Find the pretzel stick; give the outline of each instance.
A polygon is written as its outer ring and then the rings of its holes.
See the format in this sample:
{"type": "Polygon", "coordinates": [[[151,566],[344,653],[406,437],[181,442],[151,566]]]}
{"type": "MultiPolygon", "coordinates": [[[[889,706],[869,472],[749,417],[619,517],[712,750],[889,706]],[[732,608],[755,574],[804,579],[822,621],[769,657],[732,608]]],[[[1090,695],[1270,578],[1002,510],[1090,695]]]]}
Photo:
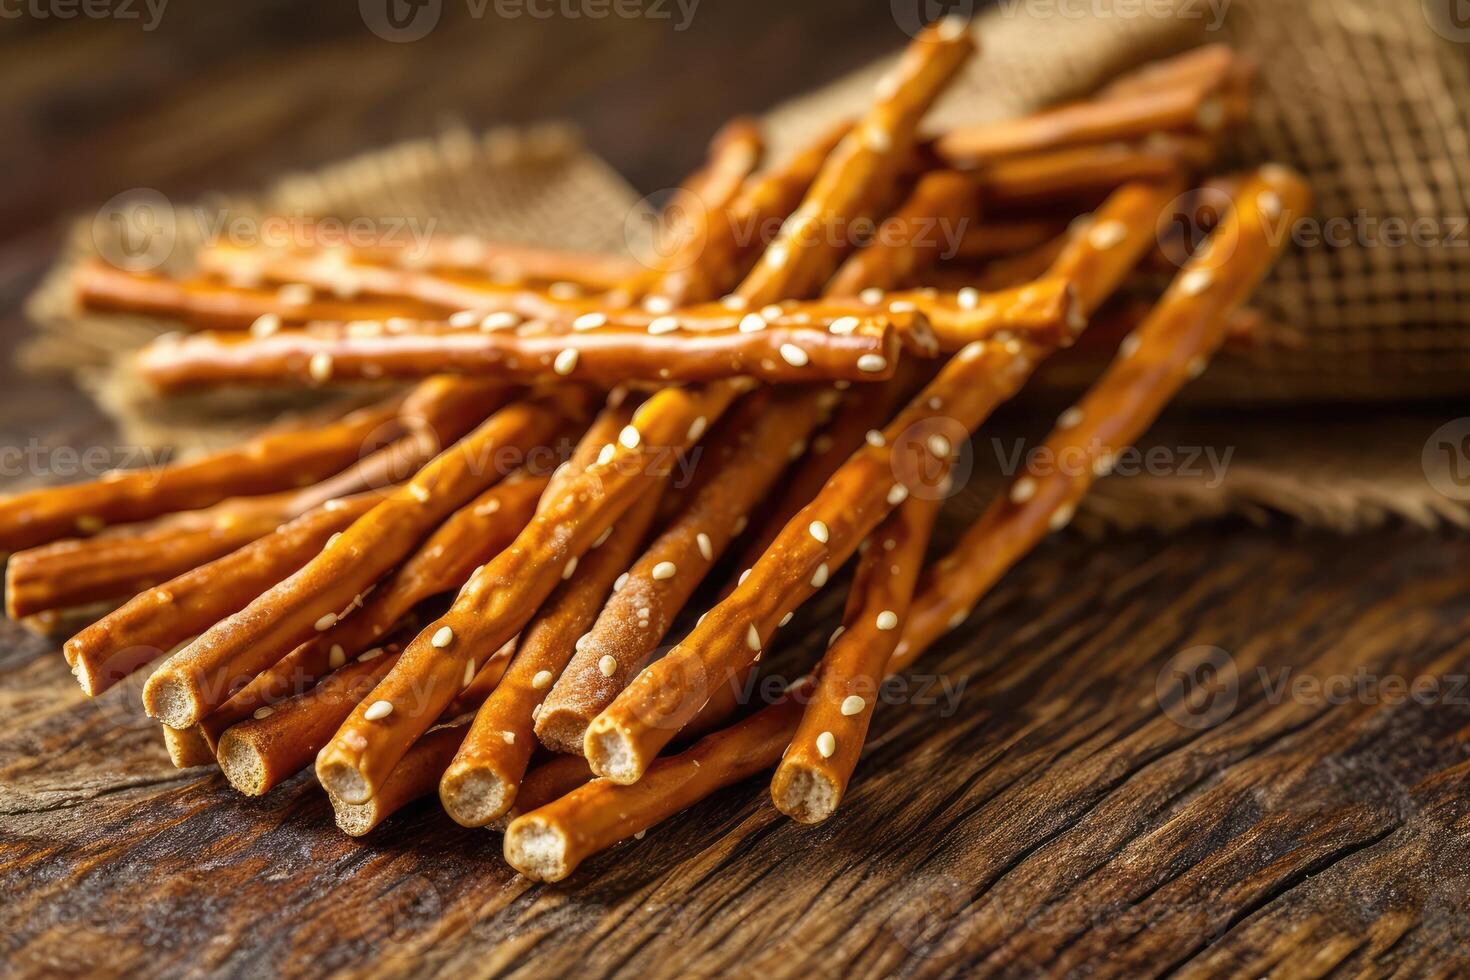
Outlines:
{"type": "Polygon", "coordinates": [[[378,504],[382,495],[375,491],[323,504],[255,542],[138,595],[67,641],[62,649],[84,691],[94,697],[181,642],[200,633],[214,623],[246,606],[250,601],[306,563],[321,550],[327,540],[378,504]]]}
{"type": "Polygon", "coordinates": [[[956,127],[938,138],[935,145],[941,157],[971,166],[1023,154],[1044,152],[1074,146],[1140,138],[1159,131],[1181,130],[1215,134],[1227,123],[1226,111],[1217,86],[1172,86],[1153,89],[1137,89],[1102,99],[1072,103],[1022,117],[983,125],[956,127]]]}
{"type": "Polygon", "coordinates": [[[957,18],[946,18],[923,30],[907,49],[860,122],[829,155],[802,204],[782,226],[782,230],[734,294],[753,307],[793,296],[801,297],[816,291],[835,269],[843,249],[829,240],[830,225],[851,220],[874,206],[876,196],[889,187],[900,166],[911,154],[919,121],[976,48],[967,23],[957,18]]]}
{"type": "Polygon", "coordinates": [[[475,573],[444,616],[427,627],[408,647],[402,659],[374,691],[366,708],[359,706],[318,757],[316,771],[327,791],[352,804],[370,799],[414,741],[423,734],[452,695],[467,662],[475,662],[518,632],[566,573],[593,543],[659,476],[650,467],[665,450],[683,451],[697,440],[711,419],[717,419],[743,385],[726,382],[699,388],[663,388],[640,407],[629,425],[592,468],[566,481],[557,498],[547,501],[513,545],[475,573]]]}
{"type": "Polygon", "coordinates": [[[1079,147],[1007,159],[988,166],[981,175],[982,198],[987,204],[997,207],[1055,203],[1055,199],[1106,192],[1130,181],[1158,181],[1176,179],[1182,171],[1195,168],[1208,149],[1207,145],[1189,142],[1178,137],[1160,137],[1138,145],[1115,143],[1079,147]]]}
{"type": "Polygon", "coordinates": [[[753,258],[766,243],[766,227],[778,227],[800,203],[830,153],[851,127],[845,124],[834,129],[809,146],[804,148],[778,167],[752,180],[721,214],[707,226],[698,260],[684,265],[672,262],[644,301],[644,308],[660,315],[672,309],[719,296],[735,286],[753,258]]]}
{"type": "Polygon", "coordinates": [[[406,805],[433,793],[448,765],[460,747],[469,729],[469,723],[448,724],[431,730],[415,742],[393,769],[373,797],[361,803],[349,803],[334,795],[327,793],[338,828],[350,836],[364,836],[406,805]]]}
{"type": "Polygon", "coordinates": [[[174,318],[197,327],[234,330],[254,327],[264,330],[283,324],[300,324],[317,320],[378,320],[399,316],[425,317],[439,314],[443,306],[407,300],[346,300],[321,296],[317,291],[234,286],[198,279],[175,280],[158,274],[129,272],[96,260],[81,265],[72,276],[78,303],[88,309],[174,318]]]}
{"type": "Polygon", "coordinates": [[[215,760],[214,752],[196,728],[180,730],[160,725],[164,742],[172,764],[177,768],[182,769],[213,764],[215,760]]]}
{"type": "Polygon", "coordinates": [[[884,670],[901,636],[940,501],[936,498],[909,497],[868,538],[850,590],[841,633],[821,659],[799,727],[772,781],[771,794],[777,808],[802,823],[818,823],[832,814],[839,805],[860,754],[884,670]]]}
{"type": "Polygon", "coordinates": [[[555,881],[565,878],[587,857],[640,832],[716,791],[772,766],[786,747],[801,716],[802,704],[789,696],[728,729],[709,735],[681,754],[656,761],[636,784],[624,785],[598,778],[541,807],[511,820],[504,838],[505,860],[532,880],[555,881]]]}
{"type": "Polygon", "coordinates": [[[407,485],[391,493],[304,566],[238,612],[218,622],[152,674],[142,692],[148,714],[176,728],[197,723],[238,689],[313,633],[324,631],[357,609],[376,581],[451,513],[498,480],[503,471],[495,457],[509,451],[522,458],[553,435],[579,410],[572,399],[542,399],[508,405],[429,463],[407,485]]]}
{"type": "MultiPolygon", "coordinates": [[[[743,581],[667,657],[645,669],[587,729],[584,749],[593,771],[619,782],[634,782],[674,733],[691,719],[707,693],[753,664],[778,621],[815,591],[887,512],[913,490],[923,469],[906,472],[895,484],[893,447],[901,441],[914,451],[915,465],[935,471],[946,469],[955,438],[971,433],[1000,402],[1018,390],[1038,361],[1053,351],[1059,340],[1027,334],[1004,342],[976,342],[964,348],[882,433],[882,438],[856,452],[830,479],[819,495],[785,526],[743,581]],[[941,424],[951,427],[951,436],[936,430],[941,424]]],[[[1081,307],[1086,311],[1115,289],[1148,246],[1148,230],[1175,190],[1168,186],[1135,185],[1114,193],[1093,218],[1105,231],[1080,227],[1051,272],[1075,283],[1081,307]]]]}
{"type": "Polygon", "coordinates": [[[515,474],[486,491],[450,516],[409,558],[370,594],[361,610],[305,641],[275,664],[267,668],[200,722],[212,743],[223,729],[250,716],[257,710],[300,692],[303,688],[376,643],[425,599],[460,588],[478,564],[488,560],[510,543],[530,519],[548,482],[547,477],[523,473],[515,474]]]}
{"type": "Polygon", "coordinates": [[[1071,282],[1064,276],[1049,274],[1047,278],[998,292],[984,293],[970,287],[948,294],[929,290],[906,291],[883,294],[878,303],[889,310],[913,310],[921,315],[936,350],[954,352],[972,342],[1014,333],[1025,334],[1039,340],[1047,338],[1054,344],[1068,343],[1086,324],[1075,298],[1071,282]]]}
{"type": "Polygon", "coordinates": [[[259,796],[309,765],[315,753],[359,701],[366,696],[396,661],[401,652],[385,648],[337,669],[309,691],[258,709],[253,716],[228,728],[218,737],[217,758],[221,770],[232,786],[244,795],[259,796]]]}
{"type": "Polygon", "coordinates": [[[137,361],[142,374],[162,391],[213,384],[272,384],[360,379],[365,377],[416,378],[442,372],[531,382],[564,379],[615,384],[631,379],[688,382],[747,375],[778,383],[829,379],[880,380],[889,374],[898,352],[900,329],[913,334],[912,318],[866,313],[847,333],[835,334],[824,324],[776,321],[759,330],[728,329],[693,332],[677,326],[664,333],[610,326],[572,333],[559,330],[470,331],[426,323],[399,332],[334,330],[282,331],[263,338],[208,333],[145,348],[137,361]]]}
{"type": "Polygon", "coordinates": [[[1168,58],[1152,61],[1120,75],[1098,89],[1094,97],[1100,100],[1128,96],[1178,87],[1218,90],[1226,86],[1231,75],[1245,67],[1244,60],[1227,45],[1216,43],[1202,46],[1168,58]]]}
{"type": "MultiPolygon", "coordinates": [[[[677,615],[730,543],[740,522],[758,505],[836,402],[835,391],[813,388],[781,392],[757,392],[732,411],[708,443],[698,485],[679,513],[631,567],[545,699],[536,721],[536,736],[553,751],[580,753],[587,724],[611,703],[633,673],[663,640],[677,615]]],[[[511,804],[515,789],[512,784],[488,819],[498,816],[511,804]]]]}
{"type": "Polygon", "coordinates": [[[508,809],[535,747],[533,727],[538,709],[549,685],[562,673],[580,637],[592,623],[617,578],[637,553],[659,507],[661,493],[656,489],[633,503],[614,526],[609,538],[586,554],[571,579],[560,584],[523,632],[519,648],[503,682],[478,711],[458,752],[444,773],[439,788],[441,802],[449,816],[463,826],[483,826],[508,809]]]}
{"type": "Polygon", "coordinates": [[[268,431],[232,448],[193,460],[154,469],[114,471],[93,482],[32,490],[0,498],[0,551],[18,550],[66,536],[95,533],[107,525],[142,520],[161,514],[210,506],[230,496],[258,495],[314,483],[355,462],[366,439],[393,430],[402,401],[397,398],[349,413],[333,423],[314,428],[268,431]]]}
{"type": "Polygon", "coordinates": [[[958,235],[978,212],[978,189],[974,178],[949,171],[934,171],[923,176],[910,196],[898,210],[880,225],[874,243],[852,254],[840,267],[823,292],[828,296],[855,296],[864,288],[892,289],[945,255],[945,251],[955,246],[948,238],[958,235]]]}
{"type": "Polygon", "coordinates": [[[157,518],[151,526],[118,528],[85,540],[67,540],[16,553],[6,568],[8,610],[16,617],[139,592],[231,552],[330,499],[396,483],[428,461],[443,444],[459,438],[510,397],[512,390],[486,380],[434,377],[404,398],[397,422],[407,433],[324,481],[302,490],[254,497],[233,497],[211,507],[157,518]]]}
{"type": "Polygon", "coordinates": [[[1106,474],[1117,454],[1136,441],[1179,388],[1199,373],[1226,337],[1231,317],[1258,283],[1290,237],[1281,233],[1308,205],[1308,191],[1299,178],[1285,167],[1269,166],[1256,172],[1240,192],[1232,210],[1181,271],[1152,313],[1124,342],[1116,359],[1078,405],[1064,413],[1045,445],[1052,459],[1070,461],[1051,473],[1022,473],[960,540],[953,551],[925,572],[904,639],[910,649],[922,649],[965,619],[970,608],[1000,576],[1049,532],[1064,527],[1095,476],[1106,474]]]}
{"type": "Polygon", "coordinates": [[[840,467],[818,496],[785,527],[746,578],[668,655],[644,669],[588,727],[583,748],[593,771],[619,782],[635,782],[666,743],[692,718],[714,689],[756,661],[781,619],[825,583],[828,574],[842,564],[871,529],[914,488],[922,489],[922,475],[947,469],[955,445],[938,427],[966,436],[1002,401],[1013,395],[1048,348],[1032,341],[1013,340],[1002,343],[977,342],[958,354],[883,432],[840,467]],[[899,442],[911,455],[917,471],[908,472],[908,460],[892,453],[899,442]]]}
{"type": "Polygon", "coordinates": [[[616,287],[643,271],[633,259],[609,253],[547,249],[528,245],[487,240],[469,235],[434,236],[424,241],[400,245],[385,242],[367,247],[356,247],[315,240],[305,248],[275,249],[219,244],[207,246],[196,253],[196,263],[202,271],[233,281],[251,283],[264,278],[258,266],[260,258],[276,255],[329,254],[341,259],[364,263],[480,274],[495,282],[507,284],[567,283],[593,293],[616,287]]]}

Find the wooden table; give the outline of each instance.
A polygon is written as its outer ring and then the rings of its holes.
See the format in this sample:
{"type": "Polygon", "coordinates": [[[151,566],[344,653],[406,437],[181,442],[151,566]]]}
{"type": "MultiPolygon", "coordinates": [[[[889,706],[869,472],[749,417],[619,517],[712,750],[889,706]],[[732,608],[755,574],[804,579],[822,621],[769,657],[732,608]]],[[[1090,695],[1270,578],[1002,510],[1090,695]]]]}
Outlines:
{"type": "MultiPolygon", "coordinates": [[[[1403,531],[1353,538],[1224,524],[1169,537],[1056,538],[1016,569],[881,712],[851,797],[836,817],[814,830],[777,817],[754,779],[591,861],[567,884],[535,887],[499,861],[499,836],[456,828],[432,805],[415,806],[363,841],[342,838],[308,776],[253,801],[231,792],[217,775],[173,770],[128,689],[89,703],[70,679],[55,646],[6,623],[0,640],[0,963],[19,974],[408,975],[860,976],[879,975],[1413,975],[1462,972],[1470,955],[1470,685],[1467,681],[1470,541],[1403,531]]],[[[231,3],[168,11],[156,32],[121,22],[19,20],[0,37],[0,114],[14,162],[0,188],[0,278],[7,349],[22,335],[17,306],[53,252],[62,216],[139,185],[181,195],[243,185],[421,131],[448,109],[474,125],[561,115],[587,126],[593,146],[641,187],[667,186],[695,161],[703,137],[729,113],[762,108],[899,44],[886,5],[747,3],[699,9],[687,32],[656,21],[454,19],[420,42],[390,46],[367,33],[351,4],[231,3]]],[[[64,384],[17,378],[9,367],[0,387],[0,433],[9,444],[39,436],[80,445],[107,439],[95,412],[64,384]]],[[[821,637],[826,609],[810,610],[788,628],[793,644],[821,637]]]]}

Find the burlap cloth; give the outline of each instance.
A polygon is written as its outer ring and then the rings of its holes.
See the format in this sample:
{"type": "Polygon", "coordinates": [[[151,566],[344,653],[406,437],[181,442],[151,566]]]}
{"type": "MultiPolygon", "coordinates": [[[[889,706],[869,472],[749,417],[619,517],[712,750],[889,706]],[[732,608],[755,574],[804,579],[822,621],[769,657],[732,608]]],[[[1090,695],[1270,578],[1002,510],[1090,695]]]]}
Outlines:
{"type": "MultiPolygon", "coordinates": [[[[1119,70],[1208,41],[1226,41],[1261,64],[1251,125],[1231,150],[1230,166],[1279,159],[1304,171],[1316,191],[1315,214],[1255,301],[1269,321],[1256,347],[1222,355],[1150,440],[1174,460],[1102,481],[1079,516],[1080,527],[1174,525],[1227,514],[1264,519],[1280,513],[1307,523],[1352,530],[1389,520],[1470,526],[1470,488],[1459,488],[1457,464],[1470,469],[1470,443],[1432,434],[1459,413],[1443,401],[1470,393],[1470,232],[1464,188],[1470,187],[1470,31],[1441,16],[1437,0],[1197,0],[1000,0],[977,20],[984,53],[933,114],[934,127],[1006,116],[1083,93],[1119,70]],[[1189,459],[1197,447],[1212,447],[1229,465],[1211,469],[1189,459]]],[[[622,250],[629,246],[627,216],[638,195],[563,128],[478,135],[458,131],[373,152],[309,174],[289,175],[261,194],[203,202],[202,210],[328,216],[420,216],[440,232],[468,232],[553,246],[622,250]]],[[[40,333],[21,355],[31,369],[70,372],[117,419],[127,439],[192,447],[216,443],[299,401],[300,395],[233,392],[162,401],[149,397],[127,369],[127,353],[168,325],[137,318],[88,316],[76,311],[64,283],[72,262],[107,248],[105,227],[87,220],[28,306],[40,333]]],[[[775,109],[766,117],[774,157],[863,105],[885,65],[879,64],[775,109]]],[[[198,222],[180,220],[170,263],[184,267],[200,233],[198,222]]],[[[977,507],[988,484],[981,478],[956,506],[977,507]]],[[[1038,431],[1017,418],[1000,430],[1038,431]]],[[[894,2],[895,20],[905,27],[904,3],[894,2]]]]}

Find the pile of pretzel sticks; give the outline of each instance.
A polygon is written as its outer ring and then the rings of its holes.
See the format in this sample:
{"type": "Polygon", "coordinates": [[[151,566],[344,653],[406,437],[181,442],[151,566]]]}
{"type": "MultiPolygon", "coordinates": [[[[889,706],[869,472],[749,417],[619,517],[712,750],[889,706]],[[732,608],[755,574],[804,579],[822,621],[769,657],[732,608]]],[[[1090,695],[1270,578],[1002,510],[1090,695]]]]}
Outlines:
{"type": "Polygon", "coordinates": [[[1206,47],[1128,74],[1084,100],[1000,123],[926,135],[920,122],[976,48],[967,24],[948,18],[925,29],[882,82],[865,114],[764,169],[760,130],[745,120],[726,126],[664,217],[657,263],[450,238],[419,252],[302,241],[285,248],[206,246],[192,278],[176,279],[92,265],[77,273],[78,296],[90,308],[176,318],[187,328],[146,348],[137,367],[163,392],[214,385],[336,385],[401,378],[412,386],[377,402],[281,425],[223,453],[0,500],[9,614],[27,618],[99,602],[122,603],[65,643],[65,656],[89,696],[147,668],[142,697],[178,766],[215,764],[239,791],[258,795],[312,766],[344,832],[363,835],[410,801],[435,793],[457,823],[502,829],[506,861],[532,878],[552,880],[728,784],[774,768],[770,794],[779,811],[811,824],[833,815],[856,768],[883,677],[905,670],[1042,538],[1067,526],[1080,498],[1248,317],[1243,306],[1308,202],[1304,184],[1283,166],[1212,177],[1207,168],[1245,114],[1251,66],[1224,47],[1206,47]],[[1080,339],[1116,350],[1088,393],[1058,417],[1046,448],[1086,465],[1019,473],[943,557],[925,566],[933,524],[962,444],[1050,355],[1080,339]],[[826,650],[773,704],[742,704],[747,681],[796,609],[829,584],[848,583],[845,613],[826,650]],[[1203,187],[1228,197],[1177,269],[1166,257],[1203,187]],[[844,231],[867,223],[878,232],[860,242],[844,231]]]}

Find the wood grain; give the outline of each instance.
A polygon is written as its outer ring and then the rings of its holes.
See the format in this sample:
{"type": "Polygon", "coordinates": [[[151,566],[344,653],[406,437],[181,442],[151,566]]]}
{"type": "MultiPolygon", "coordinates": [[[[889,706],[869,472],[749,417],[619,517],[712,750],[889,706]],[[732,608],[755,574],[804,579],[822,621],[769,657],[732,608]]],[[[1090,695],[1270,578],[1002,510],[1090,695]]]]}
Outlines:
{"type": "MultiPolygon", "coordinates": [[[[1095,546],[1076,538],[1057,539],[1015,571],[966,628],[918,667],[959,693],[956,705],[883,705],[845,807],[828,823],[808,829],[778,816],[754,779],[595,859],[563,886],[531,886],[500,863],[498,834],[459,828],[426,802],[359,842],[336,835],[320,791],[304,776],[255,801],[236,796],[217,775],[172,771],[153,730],[128,719],[126,691],[86,704],[47,645],[9,636],[0,689],[5,719],[0,747],[0,883],[9,899],[0,917],[7,959],[26,968],[145,970],[157,976],[234,973],[541,976],[582,970],[620,975],[1073,975],[1421,973],[1465,964],[1470,937],[1466,883],[1470,685],[1465,684],[1468,543],[1383,534],[1359,541],[1234,528],[1095,546]],[[1239,681],[1228,711],[1193,713],[1157,696],[1172,658],[1203,644],[1227,651],[1239,681]],[[1362,682],[1344,696],[1304,697],[1300,678],[1350,678],[1435,678],[1442,686],[1433,704],[1373,695],[1362,682]],[[1282,695],[1281,670],[1298,684],[1282,695]]],[[[829,624],[812,614],[788,627],[793,646],[819,641],[829,624]]]]}
{"type": "MultiPolygon", "coordinates": [[[[919,666],[959,693],[957,707],[884,705],[844,808],[817,829],[779,818],[754,779],[593,860],[562,886],[531,886],[500,863],[498,834],[459,828],[426,802],[361,841],[342,838],[309,775],[257,799],[240,798],[216,774],[174,771],[128,684],[90,703],[70,679],[56,646],[5,623],[0,633],[0,973],[23,975],[716,976],[1279,976],[1464,973],[1470,942],[1470,688],[1461,684],[1470,654],[1470,541],[1402,533],[1348,539],[1229,524],[1167,538],[1055,539],[1006,578],[966,627],[919,666]],[[1296,678],[1437,677],[1443,687],[1427,705],[1350,687],[1342,698],[1280,694],[1280,670],[1296,678]],[[1234,697],[1214,679],[1194,694],[1219,712],[1180,710],[1168,684],[1207,655],[1197,647],[1225,650],[1239,680],[1234,697]]],[[[453,20],[418,44],[386,45],[365,32],[353,5],[268,2],[170,6],[156,33],[114,22],[10,20],[0,40],[0,164],[0,346],[9,352],[21,334],[19,303],[52,255],[63,216],[140,185],[188,198],[208,189],[243,187],[460,119],[477,126],[555,116],[584,123],[593,146],[645,191],[669,186],[698,159],[704,138],[731,113],[757,110],[898,46],[887,5],[767,1],[701,6],[688,33],[651,21],[453,20]]],[[[62,384],[17,378],[8,358],[0,368],[0,441],[86,446],[109,440],[88,402],[62,384]]],[[[795,649],[825,638],[835,597],[782,631],[795,649]]]]}

